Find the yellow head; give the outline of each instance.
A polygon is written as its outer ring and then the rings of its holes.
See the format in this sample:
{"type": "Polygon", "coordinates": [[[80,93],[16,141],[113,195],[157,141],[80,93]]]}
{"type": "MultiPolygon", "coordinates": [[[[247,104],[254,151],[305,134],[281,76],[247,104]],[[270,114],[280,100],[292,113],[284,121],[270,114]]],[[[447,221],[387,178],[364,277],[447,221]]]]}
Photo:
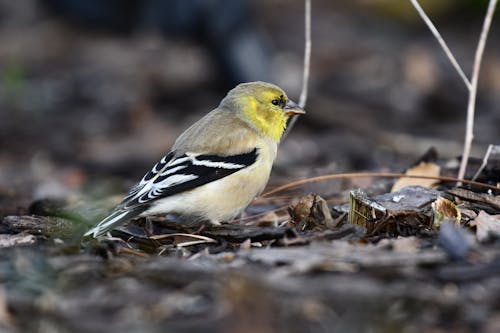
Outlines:
{"type": "Polygon", "coordinates": [[[240,84],[230,91],[222,101],[220,107],[224,107],[237,113],[238,117],[260,132],[276,141],[279,141],[286,127],[287,118],[295,114],[305,114],[304,110],[288,98],[284,91],[277,86],[269,83],[259,82],[253,82],[240,84]]]}

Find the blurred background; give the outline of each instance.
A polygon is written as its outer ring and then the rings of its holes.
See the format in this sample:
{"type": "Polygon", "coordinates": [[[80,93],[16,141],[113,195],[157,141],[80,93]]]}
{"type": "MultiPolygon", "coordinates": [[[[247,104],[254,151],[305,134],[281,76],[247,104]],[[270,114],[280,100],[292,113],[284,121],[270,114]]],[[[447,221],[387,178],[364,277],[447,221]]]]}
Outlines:
{"type": "MultiPolygon", "coordinates": [[[[126,0],[0,0],[0,216],[25,210],[33,200],[44,198],[65,198],[89,192],[95,198],[116,194],[120,197],[167,151],[177,136],[190,124],[215,107],[229,89],[239,82],[258,80],[271,81],[283,87],[292,99],[298,100],[301,85],[304,38],[304,4],[302,0],[226,0],[126,0]]],[[[314,175],[365,170],[400,171],[434,145],[443,158],[453,158],[461,154],[468,92],[437,43],[408,1],[394,0],[369,0],[345,1],[312,0],[312,57],[307,116],[301,117],[282,145],[272,179],[276,183],[314,175]]],[[[435,23],[466,72],[470,71],[487,1],[428,0],[420,2],[435,23]]],[[[481,157],[489,143],[499,143],[500,113],[500,17],[495,17],[485,53],[479,87],[473,156],[481,157]]]]}

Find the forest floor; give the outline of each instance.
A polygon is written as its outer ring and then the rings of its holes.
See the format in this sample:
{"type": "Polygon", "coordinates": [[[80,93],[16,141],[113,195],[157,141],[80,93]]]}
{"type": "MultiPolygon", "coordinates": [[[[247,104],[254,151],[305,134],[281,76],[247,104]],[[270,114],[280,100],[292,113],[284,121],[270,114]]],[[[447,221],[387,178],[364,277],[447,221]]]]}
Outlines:
{"type": "MultiPolygon", "coordinates": [[[[226,84],[217,74],[207,50],[195,43],[143,32],[121,37],[90,31],[56,20],[47,20],[31,2],[3,2],[0,9],[0,61],[2,65],[0,103],[0,332],[103,332],[193,332],[500,332],[500,161],[494,155],[476,181],[484,185],[418,179],[403,185],[391,177],[348,177],[311,183],[257,198],[238,220],[221,226],[186,227],[164,217],[137,220],[114,231],[113,238],[100,242],[80,239],[84,231],[110,211],[134,183],[166,152],[177,135],[189,124],[217,105],[227,90],[226,84]]],[[[302,117],[280,148],[267,191],[299,179],[358,171],[414,172],[428,176],[455,177],[462,145],[466,95],[459,79],[447,68],[435,41],[416,22],[402,26],[400,20],[381,16],[382,9],[367,8],[368,17],[353,16],[353,8],[315,0],[312,73],[307,115],[302,117]]],[[[301,3],[260,1],[259,25],[273,43],[273,70],[284,74],[276,81],[294,96],[298,96],[302,59],[302,10],[301,3]],[[275,20],[278,13],[293,20],[275,20]]],[[[498,143],[499,101],[500,46],[493,38],[486,53],[479,97],[475,144],[466,179],[471,179],[481,163],[486,145],[498,143]]],[[[468,64],[474,39],[462,23],[444,15],[442,29],[468,64]]],[[[466,18],[480,29],[481,15],[466,18]]]]}

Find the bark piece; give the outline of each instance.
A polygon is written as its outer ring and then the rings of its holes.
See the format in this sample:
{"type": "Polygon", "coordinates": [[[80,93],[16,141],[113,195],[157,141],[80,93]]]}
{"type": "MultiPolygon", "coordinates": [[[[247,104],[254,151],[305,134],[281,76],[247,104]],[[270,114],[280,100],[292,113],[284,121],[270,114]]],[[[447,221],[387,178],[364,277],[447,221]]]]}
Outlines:
{"type": "Polygon", "coordinates": [[[428,189],[418,186],[404,188],[400,191],[369,198],[366,194],[359,190],[351,192],[350,196],[349,223],[359,225],[365,228],[368,236],[372,236],[382,233],[387,233],[394,236],[398,235],[405,236],[413,235],[424,229],[431,229],[432,225],[432,218],[431,203],[437,199],[439,192],[434,190],[428,189]]]}

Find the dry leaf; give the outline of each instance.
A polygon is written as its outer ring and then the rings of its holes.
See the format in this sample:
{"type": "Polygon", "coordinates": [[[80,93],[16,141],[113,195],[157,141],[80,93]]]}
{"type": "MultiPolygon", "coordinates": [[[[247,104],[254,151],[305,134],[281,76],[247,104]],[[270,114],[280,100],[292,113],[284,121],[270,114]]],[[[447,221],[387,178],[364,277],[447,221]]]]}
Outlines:
{"type": "MultiPolygon", "coordinates": [[[[440,166],[434,163],[430,162],[420,162],[420,163],[406,171],[404,175],[415,176],[438,177],[440,174],[440,166]]],[[[391,192],[396,192],[407,186],[420,186],[429,188],[437,181],[433,179],[407,178],[401,178],[396,181],[391,190],[391,192]]]]}
{"type": "Polygon", "coordinates": [[[330,210],[326,201],[318,195],[312,193],[301,198],[297,204],[291,206],[288,210],[291,217],[290,224],[300,230],[322,230],[335,228],[336,226],[335,222],[332,217],[330,210]]]}
{"type": "Polygon", "coordinates": [[[490,215],[484,211],[480,211],[474,222],[476,226],[476,235],[477,239],[481,242],[486,241],[492,236],[500,236],[500,215],[490,215]]]}
{"type": "Polygon", "coordinates": [[[461,213],[457,206],[454,203],[447,199],[442,197],[438,197],[432,204],[432,207],[434,215],[434,226],[439,227],[442,223],[446,221],[455,223],[455,225],[460,225],[461,217],[461,213]]]}

